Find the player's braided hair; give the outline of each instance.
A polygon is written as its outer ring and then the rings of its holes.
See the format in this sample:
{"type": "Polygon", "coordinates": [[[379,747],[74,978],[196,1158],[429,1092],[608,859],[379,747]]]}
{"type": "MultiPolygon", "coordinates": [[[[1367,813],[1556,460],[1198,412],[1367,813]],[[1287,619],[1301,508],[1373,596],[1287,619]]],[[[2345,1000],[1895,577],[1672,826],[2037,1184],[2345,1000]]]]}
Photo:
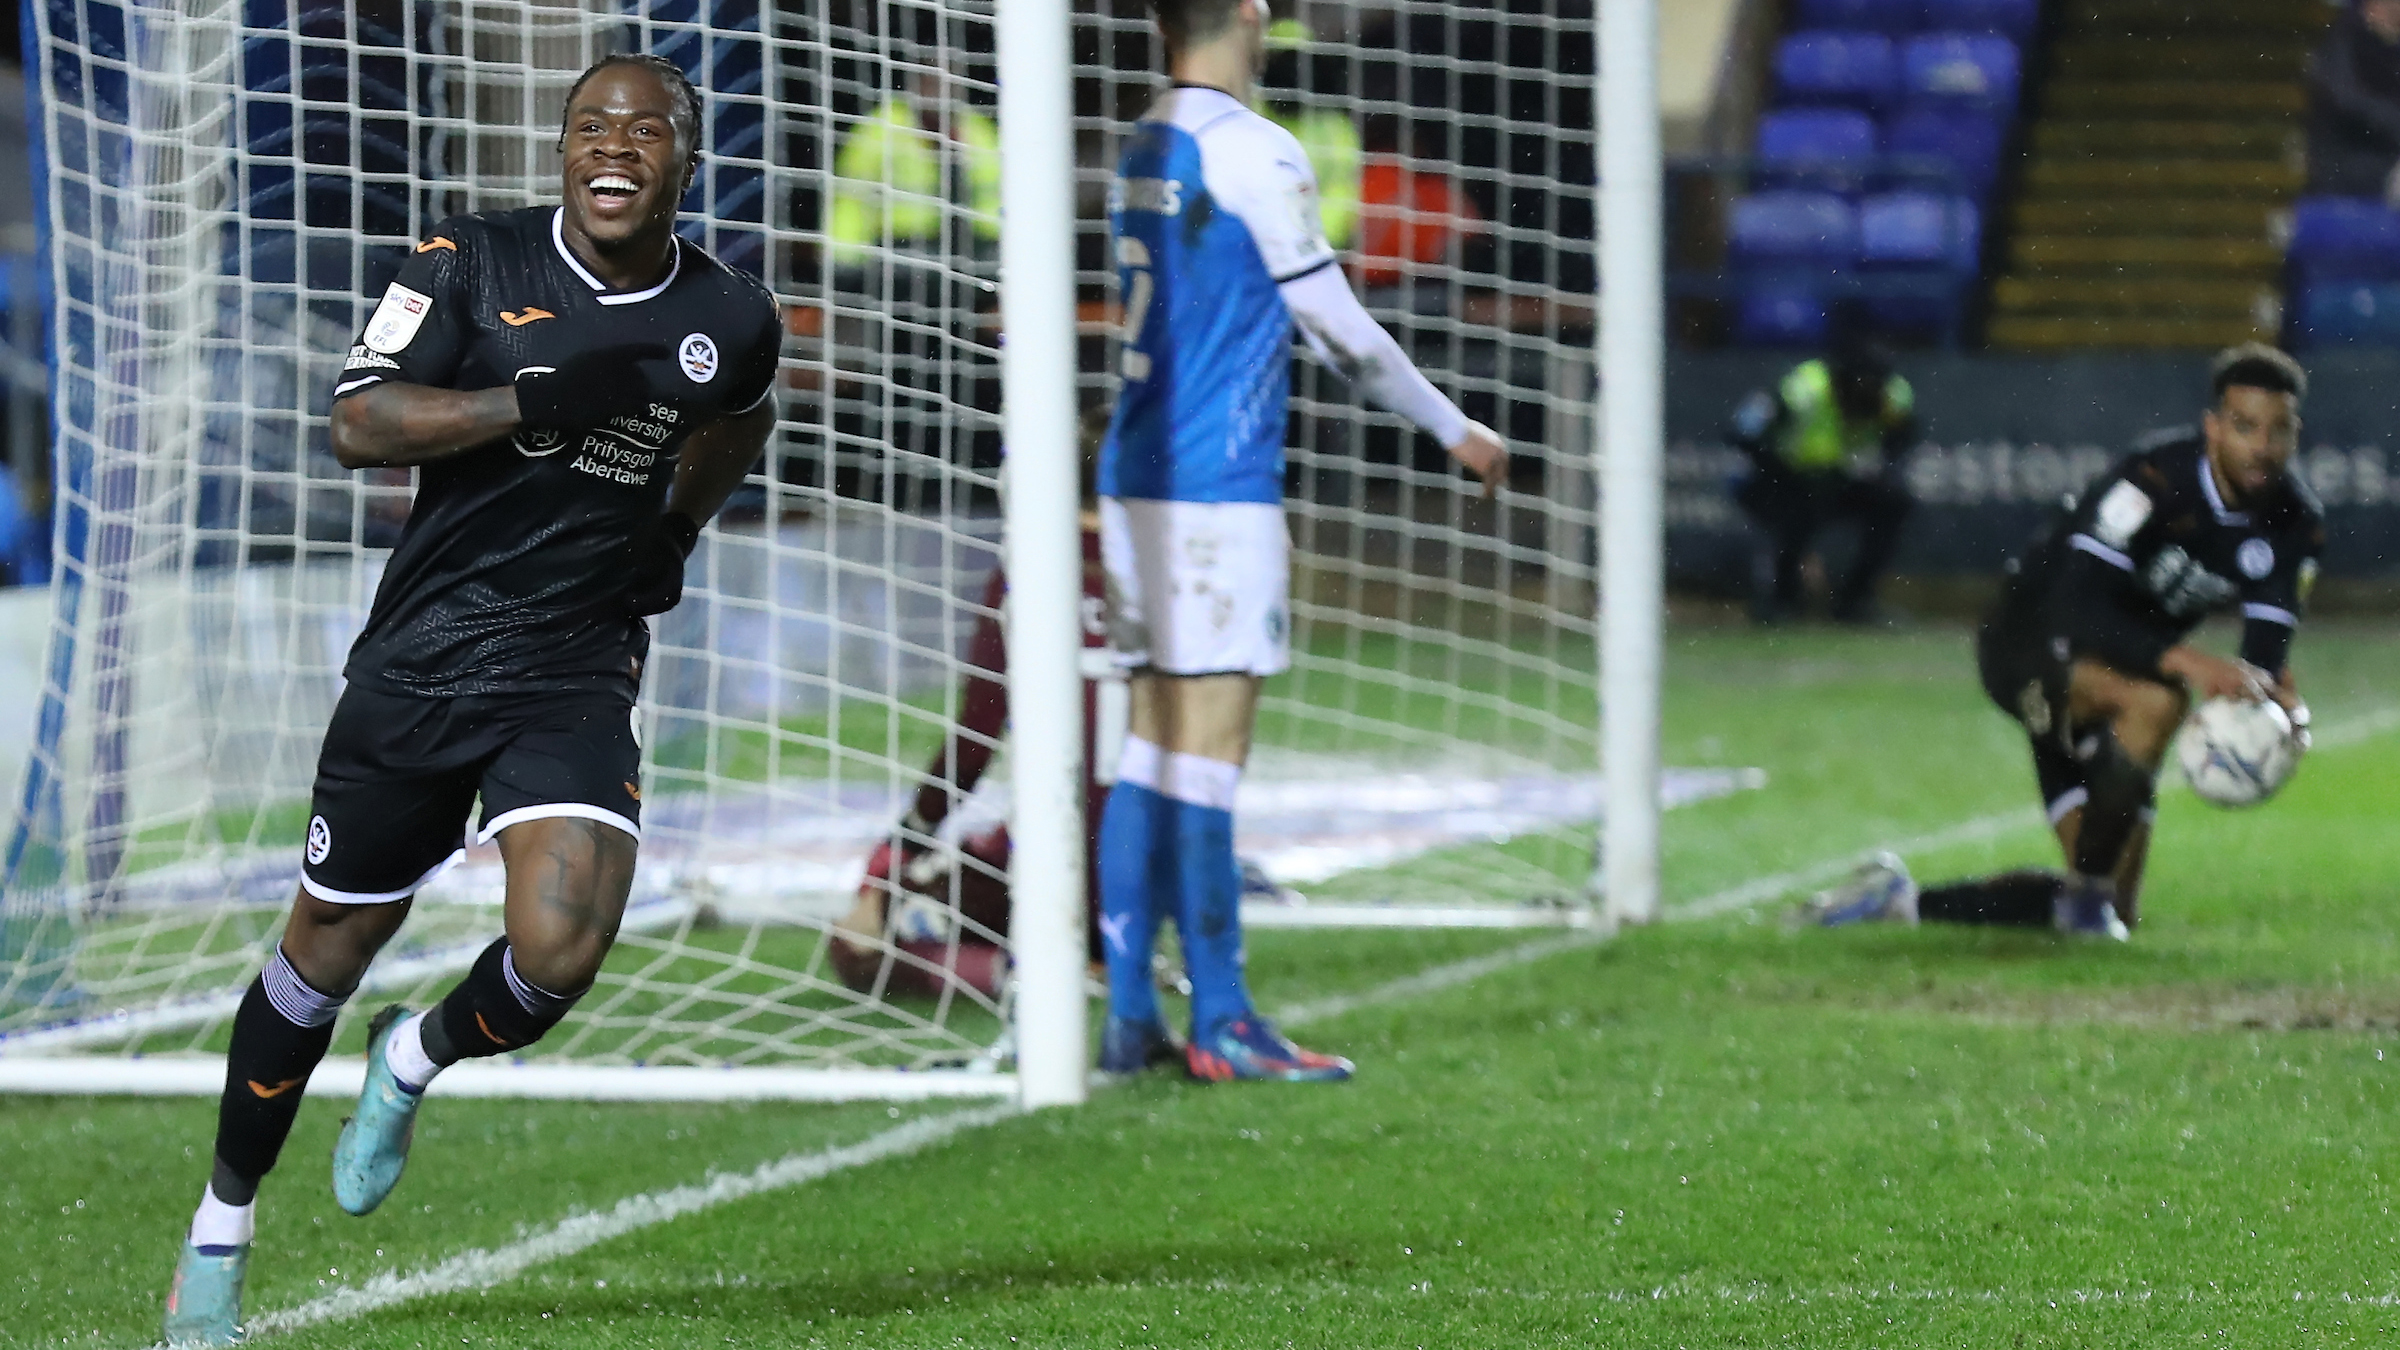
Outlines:
{"type": "Polygon", "coordinates": [[[2226,349],[2215,358],[2211,367],[2212,398],[2221,401],[2226,390],[2231,387],[2257,388],[2305,399],[2309,378],[2297,361],[2284,351],[2264,343],[2248,342],[2226,349]]]}
{"type": "MultiPolygon", "coordinates": [[[[566,107],[570,112],[586,84],[605,69],[621,66],[633,66],[648,70],[661,81],[675,101],[677,107],[672,120],[685,147],[686,167],[696,164],[701,151],[702,102],[698,91],[680,67],[666,58],[646,53],[613,53],[597,59],[579,76],[567,92],[566,107]]],[[[561,144],[562,149],[566,131],[562,113],[561,144]]]]}

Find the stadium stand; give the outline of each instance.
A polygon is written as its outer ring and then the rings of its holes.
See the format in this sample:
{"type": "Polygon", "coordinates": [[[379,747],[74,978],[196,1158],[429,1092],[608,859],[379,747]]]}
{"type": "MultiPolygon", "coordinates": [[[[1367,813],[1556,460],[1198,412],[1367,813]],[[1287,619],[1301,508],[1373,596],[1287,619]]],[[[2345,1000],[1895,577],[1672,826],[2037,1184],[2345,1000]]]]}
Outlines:
{"type": "Polygon", "coordinates": [[[2077,0],[2057,7],[2040,109],[2030,123],[2003,274],[1994,284],[1987,338],[1995,347],[2023,349],[2212,347],[2278,333],[2281,253],[2276,225],[2302,184],[2302,171],[2292,155],[2306,54],[2333,11],[2328,5],[2287,0],[2077,0]]]}
{"type": "Polygon", "coordinates": [[[1728,266],[1722,278],[1690,278],[1682,290],[1727,301],[1734,340],[1748,345],[1805,346],[1823,341],[1832,305],[1857,298],[1870,323],[1887,338],[1958,344],[1980,277],[1984,219],[2000,183],[2024,87],[2024,47],[2040,30],[2041,0],[1799,0],[1771,62],[1774,105],[1759,121],[1749,191],[1732,202],[1727,221],[1728,266]]]}

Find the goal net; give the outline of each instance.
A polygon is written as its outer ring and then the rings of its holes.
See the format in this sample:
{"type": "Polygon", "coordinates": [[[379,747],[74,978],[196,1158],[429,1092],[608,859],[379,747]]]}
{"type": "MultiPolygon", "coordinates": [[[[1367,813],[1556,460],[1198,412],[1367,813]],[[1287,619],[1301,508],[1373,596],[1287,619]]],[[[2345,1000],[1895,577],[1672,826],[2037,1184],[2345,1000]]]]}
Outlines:
{"type": "MultiPolygon", "coordinates": [[[[765,461],[695,554],[683,606],[659,620],[643,697],[645,841],[625,930],[595,990],[532,1057],[565,1065],[824,1072],[827,1093],[1004,1091],[1009,1053],[1006,917],[972,901],[1006,878],[988,831],[1007,816],[1001,771],[961,798],[933,837],[903,837],[896,822],[945,761],[1000,539],[996,75],[989,0],[702,0],[246,5],[227,0],[35,0],[40,192],[51,281],[58,555],[47,685],[8,843],[0,905],[0,1067],[59,1056],[173,1058],[219,1050],[239,994],[271,946],[295,886],[317,745],[411,490],[406,472],[344,473],[328,453],[327,396],[350,340],[410,246],[450,214],[552,201],[565,88],[593,57],[638,49],[673,58],[703,91],[705,159],[682,230],[772,287],[787,315],[779,427],[765,461]],[[862,928],[854,917],[869,852],[896,841],[944,862],[862,928]]],[[[1488,504],[1426,444],[1303,361],[1292,434],[1296,668],[1272,684],[1239,816],[1243,849],[1285,893],[1398,908],[1581,903],[1599,798],[1594,725],[1589,4],[1500,17],[1467,4],[1312,5],[1279,33],[1267,100],[1318,159],[1333,235],[1368,298],[1430,373],[1518,450],[1515,490],[1488,504]]],[[[1105,194],[1118,142],[1163,81],[1155,37],[1137,0],[1079,4],[1076,83],[1084,393],[1104,408],[1114,360],[1105,194]]],[[[344,1016],[435,997],[500,926],[501,870],[486,845],[432,883],[344,1016]]],[[[1724,790],[1732,780],[1699,775],[1669,785],[1684,796],[1724,790]]]]}

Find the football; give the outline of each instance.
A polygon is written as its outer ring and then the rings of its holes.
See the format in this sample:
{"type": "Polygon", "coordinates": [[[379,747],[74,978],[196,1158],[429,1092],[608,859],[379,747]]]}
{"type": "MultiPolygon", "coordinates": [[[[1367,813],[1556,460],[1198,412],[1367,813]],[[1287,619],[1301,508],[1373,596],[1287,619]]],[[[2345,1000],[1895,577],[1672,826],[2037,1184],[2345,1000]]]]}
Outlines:
{"type": "Polygon", "coordinates": [[[2299,723],[2278,704],[2220,698],[2203,703],[2182,729],[2178,748],[2181,771],[2198,797],[2222,807],[2246,807],[2266,801],[2291,777],[2309,743],[2304,713],[2299,723]]]}

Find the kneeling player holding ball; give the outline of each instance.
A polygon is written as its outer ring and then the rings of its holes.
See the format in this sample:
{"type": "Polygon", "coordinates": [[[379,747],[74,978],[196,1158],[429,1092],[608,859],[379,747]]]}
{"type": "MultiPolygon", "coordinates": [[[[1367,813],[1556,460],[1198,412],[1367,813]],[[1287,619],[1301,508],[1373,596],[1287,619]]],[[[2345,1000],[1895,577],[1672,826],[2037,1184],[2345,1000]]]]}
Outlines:
{"type": "Polygon", "coordinates": [[[399,1181],[422,1092],[449,1063],[521,1051],[559,1022],[589,987],[611,947],[632,883],[641,813],[635,703],[650,636],[644,618],[675,606],[698,531],[740,483],[771,432],[780,321],[771,295],[674,234],[675,212],[698,167],[699,97],[671,62],[617,55],[587,69],[566,101],[562,205],[453,218],[418,244],[349,355],[332,397],[333,452],[345,468],[418,467],[415,504],[351,655],[321,753],[299,892],[279,946],[236,1012],[210,1182],[181,1255],[164,1322],[170,1344],[236,1342],[257,1188],[278,1157],[341,1007],[408,912],[414,893],[456,857],[480,796],[480,839],[497,838],[506,869],[505,931],[433,1009],[386,1009],[371,1021],[366,1085],[334,1151],[333,1190],[349,1213],[371,1212],[399,1181]]]}
{"type": "Polygon", "coordinates": [[[2011,565],[2002,594],[1978,633],[1978,665],[1986,693],[2028,736],[2037,782],[2070,870],[2016,872],[1919,890],[1898,858],[1884,854],[1814,902],[1813,917],[1829,926],[1876,920],[2036,927],[2123,940],[2135,923],[2160,767],[2169,744],[2195,700],[2269,701],[2300,712],[2287,658],[2325,537],[2322,509],[2288,466],[2297,444],[2306,377],[2293,358],[2271,347],[2249,343],[2220,354],[2213,367],[2213,401],[2199,429],[2156,434],[2087,490],[2049,536],[2011,565]],[[2245,621],[2238,661],[2190,646],[2186,639],[2207,615],[2239,606],[2245,621]]]}

